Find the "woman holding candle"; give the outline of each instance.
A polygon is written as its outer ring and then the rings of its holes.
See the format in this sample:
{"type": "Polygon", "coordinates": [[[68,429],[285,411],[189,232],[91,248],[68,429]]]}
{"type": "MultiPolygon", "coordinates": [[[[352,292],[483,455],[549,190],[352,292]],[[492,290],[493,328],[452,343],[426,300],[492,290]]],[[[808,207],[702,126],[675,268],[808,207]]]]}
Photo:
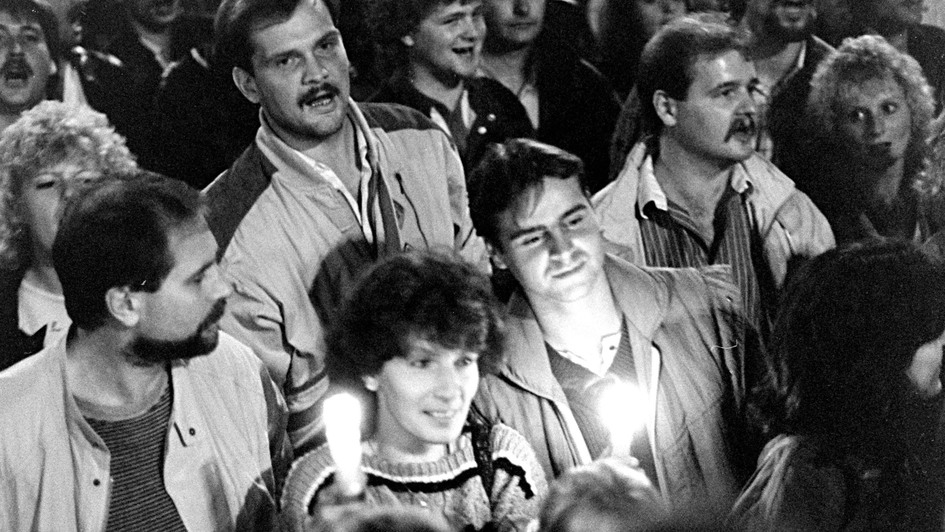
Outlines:
{"type": "MultiPolygon", "coordinates": [[[[500,363],[504,336],[498,303],[492,294],[488,279],[468,264],[439,255],[407,253],[392,258],[378,265],[364,278],[340,312],[329,335],[327,365],[332,384],[361,393],[368,411],[368,436],[361,446],[367,488],[363,494],[367,504],[417,505],[442,514],[456,528],[475,529],[522,530],[535,518],[547,485],[532,449],[520,434],[503,425],[488,426],[469,415],[470,403],[478,388],[480,371],[490,371],[500,363]]],[[[303,522],[338,479],[352,476],[339,471],[326,445],[298,459],[287,477],[282,502],[285,522],[289,530],[301,530],[303,522]]]]}
{"type": "Polygon", "coordinates": [[[912,244],[902,242],[859,245],[825,253],[799,271],[785,299],[773,336],[771,377],[773,384],[770,402],[760,401],[772,434],[776,434],[762,453],[757,471],[734,506],[734,524],[741,530],[941,530],[943,503],[942,453],[938,434],[942,391],[941,372],[945,331],[945,266],[922,255],[912,244]]]}

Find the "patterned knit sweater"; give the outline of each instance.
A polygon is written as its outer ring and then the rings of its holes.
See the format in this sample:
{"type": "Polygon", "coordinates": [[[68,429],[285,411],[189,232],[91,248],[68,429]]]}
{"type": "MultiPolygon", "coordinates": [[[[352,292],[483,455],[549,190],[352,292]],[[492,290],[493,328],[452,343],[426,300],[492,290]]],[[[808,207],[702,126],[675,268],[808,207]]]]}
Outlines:
{"type": "MultiPolygon", "coordinates": [[[[524,531],[530,521],[537,518],[539,508],[547,489],[547,482],[532,449],[522,435],[507,426],[496,424],[490,432],[494,479],[488,496],[474,456],[474,449],[469,433],[463,433],[455,450],[437,461],[424,463],[392,463],[373,455],[364,455],[361,466],[367,477],[366,501],[370,505],[415,505],[439,512],[456,528],[481,530],[488,524],[502,531],[524,531]]],[[[301,531],[311,503],[320,491],[331,484],[335,468],[326,444],[297,459],[287,477],[282,498],[283,521],[287,530],[301,531]]]]}

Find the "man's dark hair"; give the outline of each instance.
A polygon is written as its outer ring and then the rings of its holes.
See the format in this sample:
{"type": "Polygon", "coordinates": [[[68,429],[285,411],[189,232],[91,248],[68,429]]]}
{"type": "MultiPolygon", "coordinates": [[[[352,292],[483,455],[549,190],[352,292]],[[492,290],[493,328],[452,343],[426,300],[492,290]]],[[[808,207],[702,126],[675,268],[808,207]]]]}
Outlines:
{"type": "Polygon", "coordinates": [[[5,12],[18,19],[26,21],[35,21],[40,25],[52,61],[57,61],[63,52],[60,38],[58,20],[55,14],[47,4],[30,0],[4,0],[0,5],[0,12],[5,12]]]}
{"type": "Polygon", "coordinates": [[[109,315],[105,299],[106,294],[110,288],[128,286],[134,290],[156,292],[174,265],[168,242],[170,232],[174,229],[196,223],[205,212],[204,201],[199,192],[180,181],[144,171],[135,174],[108,178],[85,189],[69,202],[59,226],[53,247],[54,265],[61,284],[69,317],[79,328],[92,330],[103,325],[109,315]]]}
{"type": "Polygon", "coordinates": [[[693,66],[703,56],[715,56],[734,50],[746,55],[746,40],[744,34],[719,15],[708,14],[684,16],[669,23],[658,31],[644,48],[640,61],[637,83],[639,97],[642,107],[643,133],[656,136],[662,132],[663,125],[652,103],[655,92],[660,89],[676,100],[685,100],[693,80],[693,66]]]}
{"type": "Polygon", "coordinates": [[[223,0],[217,10],[214,23],[215,44],[214,53],[214,66],[228,71],[237,66],[246,72],[253,73],[251,58],[253,54],[251,39],[252,34],[262,28],[287,21],[303,2],[321,2],[325,4],[333,20],[338,21],[338,0],[223,0]]]}
{"type": "Polygon", "coordinates": [[[510,139],[501,144],[492,144],[470,175],[468,181],[471,217],[478,234],[493,246],[501,249],[498,218],[501,214],[514,207],[523,195],[532,188],[540,188],[545,178],[567,179],[577,177],[585,194],[583,162],[576,156],[553,146],[529,139],[510,139]]]}
{"type": "Polygon", "coordinates": [[[378,374],[385,362],[396,357],[407,357],[414,341],[425,340],[449,349],[461,349],[479,354],[478,364],[481,372],[494,373],[502,362],[504,331],[500,305],[493,294],[488,278],[473,266],[453,256],[431,252],[409,252],[394,256],[374,266],[360,281],[342,306],[340,313],[331,325],[328,335],[327,369],[332,383],[358,391],[362,386],[361,377],[378,374]]]}

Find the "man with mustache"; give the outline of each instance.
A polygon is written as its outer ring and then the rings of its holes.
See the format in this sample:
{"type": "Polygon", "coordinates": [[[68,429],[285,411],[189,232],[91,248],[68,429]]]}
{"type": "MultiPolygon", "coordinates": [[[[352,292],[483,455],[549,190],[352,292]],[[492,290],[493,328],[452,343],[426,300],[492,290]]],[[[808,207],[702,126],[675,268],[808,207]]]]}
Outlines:
{"type": "Polygon", "coordinates": [[[598,219],[582,183],[584,166],[576,156],[531,140],[517,139],[493,146],[470,176],[470,201],[476,228],[486,241],[495,264],[512,272],[520,287],[509,302],[506,351],[508,358],[494,375],[485,376],[474,404],[489,418],[511,426],[527,438],[550,479],[573,467],[610,455],[635,457],[651,482],[674,508],[689,510],[706,505],[718,512],[726,512],[754,462],[744,422],[746,338],[743,321],[736,307],[737,291],[719,266],[701,275],[693,269],[649,269],[630,264],[606,252],[598,219]],[[607,405],[622,413],[621,425],[632,425],[621,447],[615,449],[611,426],[597,413],[607,405]],[[633,397],[617,396],[617,404],[602,404],[613,381],[631,385],[638,391],[633,397]]]}
{"type": "Polygon", "coordinates": [[[58,33],[55,15],[46,5],[37,3],[32,0],[11,0],[0,3],[0,132],[16,121],[22,112],[31,108],[46,98],[57,73],[58,33]]]}
{"type": "Polygon", "coordinates": [[[236,285],[231,314],[223,320],[223,328],[255,349],[285,393],[291,413],[290,435],[297,453],[316,444],[321,435],[320,405],[327,392],[324,329],[361,271],[380,258],[411,248],[443,248],[453,250],[464,258],[487,267],[483,244],[471,227],[461,160],[445,133],[431,121],[413,109],[383,104],[355,104],[350,98],[349,65],[342,38],[334,23],[335,7],[322,0],[225,0],[216,15],[217,55],[244,96],[260,106],[260,126],[255,140],[232,166],[207,188],[211,209],[209,221],[236,285]]]}
{"type": "Polygon", "coordinates": [[[206,208],[199,193],[181,182],[150,173],[106,180],[83,191],[66,209],[54,243],[54,261],[73,327],[60,341],[0,374],[0,420],[5,428],[0,439],[0,530],[267,530],[275,526],[276,488],[287,465],[286,404],[263,366],[248,347],[218,330],[231,288],[217,261],[215,241],[205,221],[206,208]]]}
{"type": "Polygon", "coordinates": [[[807,196],[795,189],[793,182],[755,152],[759,118],[759,81],[737,30],[716,19],[702,16],[682,18],[664,27],[647,45],[642,56],[638,86],[647,136],[631,150],[616,180],[594,197],[605,238],[621,248],[620,255],[634,263],[670,267],[730,265],[747,319],[765,336],[777,301],[777,292],[784,283],[791,259],[816,255],[835,245],[829,224],[807,196]]]}
{"type": "MultiPolygon", "coordinates": [[[[810,134],[802,118],[810,88],[810,82],[817,65],[834,49],[812,33],[816,15],[815,0],[742,0],[731,5],[732,17],[740,22],[742,28],[750,32],[748,54],[757,72],[759,80],[768,97],[768,104],[759,137],[758,151],[762,153],[795,182],[805,174],[806,161],[803,152],[803,140],[810,134]]],[[[799,187],[807,191],[803,183],[798,183],[799,187]]]]}

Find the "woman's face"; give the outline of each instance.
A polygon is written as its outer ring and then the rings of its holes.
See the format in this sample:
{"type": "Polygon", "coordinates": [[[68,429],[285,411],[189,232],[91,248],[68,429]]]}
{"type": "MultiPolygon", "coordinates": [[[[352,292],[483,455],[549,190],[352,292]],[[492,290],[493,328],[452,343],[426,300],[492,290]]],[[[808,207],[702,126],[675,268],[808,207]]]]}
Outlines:
{"type": "Polygon", "coordinates": [[[399,461],[422,462],[436,460],[444,455],[449,444],[457,440],[464,425],[471,402],[479,383],[478,354],[460,349],[447,349],[433,342],[413,339],[407,357],[396,357],[387,361],[377,375],[365,377],[365,386],[376,393],[378,407],[375,438],[385,458],[399,461]]]}
{"type": "Polygon", "coordinates": [[[48,260],[51,255],[52,245],[57,231],[62,209],[67,201],[79,188],[101,177],[97,169],[91,169],[77,157],[68,157],[57,163],[40,169],[33,177],[22,184],[21,195],[22,214],[32,246],[33,262],[48,260]]]}
{"type": "Polygon", "coordinates": [[[485,23],[483,17],[481,1],[465,1],[457,0],[450,3],[439,3],[405,40],[408,45],[409,60],[415,73],[419,71],[426,76],[452,83],[458,80],[474,76],[479,66],[483,41],[485,36],[485,23]]]}
{"type": "Polygon", "coordinates": [[[685,0],[632,0],[632,5],[636,12],[637,18],[640,22],[640,27],[647,39],[653,36],[662,26],[676,18],[686,13],[686,5],[685,0]]]}
{"type": "Polygon", "coordinates": [[[937,396],[942,390],[941,373],[943,354],[945,347],[945,331],[941,336],[919,347],[910,365],[906,370],[906,375],[913,384],[920,395],[925,398],[931,398],[937,396]]]}
{"type": "Polygon", "coordinates": [[[891,77],[871,79],[861,83],[848,83],[841,86],[838,107],[839,134],[851,157],[857,162],[873,170],[884,170],[903,159],[911,136],[912,118],[903,88],[891,77]]]}

